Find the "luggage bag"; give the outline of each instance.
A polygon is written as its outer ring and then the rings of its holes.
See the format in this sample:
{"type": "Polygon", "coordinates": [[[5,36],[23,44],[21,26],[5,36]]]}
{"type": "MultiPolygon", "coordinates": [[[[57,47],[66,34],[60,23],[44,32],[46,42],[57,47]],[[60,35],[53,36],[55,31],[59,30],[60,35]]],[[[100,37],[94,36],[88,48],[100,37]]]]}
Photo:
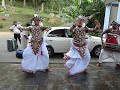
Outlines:
{"type": "Polygon", "coordinates": [[[7,50],[10,52],[17,50],[17,43],[15,39],[8,39],[7,42],[7,50]]]}

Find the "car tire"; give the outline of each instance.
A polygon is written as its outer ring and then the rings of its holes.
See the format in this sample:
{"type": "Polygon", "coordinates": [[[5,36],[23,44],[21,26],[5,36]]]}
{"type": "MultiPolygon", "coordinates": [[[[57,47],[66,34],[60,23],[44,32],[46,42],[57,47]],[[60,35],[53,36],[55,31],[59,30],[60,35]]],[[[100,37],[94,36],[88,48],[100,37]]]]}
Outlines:
{"type": "Polygon", "coordinates": [[[101,50],[101,45],[97,45],[99,46],[95,46],[91,53],[93,56],[98,57],[99,57],[101,50]]]}
{"type": "Polygon", "coordinates": [[[48,53],[50,57],[52,57],[54,53],[54,49],[50,46],[47,46],[48,53]]]}

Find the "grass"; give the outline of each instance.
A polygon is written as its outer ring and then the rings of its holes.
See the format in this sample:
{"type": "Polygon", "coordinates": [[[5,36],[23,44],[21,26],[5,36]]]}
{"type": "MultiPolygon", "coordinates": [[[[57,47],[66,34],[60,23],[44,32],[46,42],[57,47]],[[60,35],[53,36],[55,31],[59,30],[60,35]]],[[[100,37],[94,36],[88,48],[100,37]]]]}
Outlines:
{"type": "MultiPolygon", "coordinates": [[[[9,29],[12,24],[13,21],[17,21],[22,23],[22,24],[24,27],[26,23],[29,22],[32,17],[33,17],[34,13],[35,13],[33,8],[29,7],[14,7],[16,8],[12,7],[12,9],[8,10],[8,11],[0,12],[0,17],[5,15],[5,12],[7,12],[9,15],[9,17],[6,17],[6,20],[1,20],[0,18],[0,25],[3,25],[3,28],[0,28],[0,32],[6,32],[11,31],[9,29]]],[[[43,25],[44,23],[44,26],[57,26],[63,24],[61,22],[53,23],[52,24],[49,20],[48,22],[49,18],[53,18],[53,17],[46,13],[40,12],[39,11],[39,15],[44,19],[43,25]]]]}

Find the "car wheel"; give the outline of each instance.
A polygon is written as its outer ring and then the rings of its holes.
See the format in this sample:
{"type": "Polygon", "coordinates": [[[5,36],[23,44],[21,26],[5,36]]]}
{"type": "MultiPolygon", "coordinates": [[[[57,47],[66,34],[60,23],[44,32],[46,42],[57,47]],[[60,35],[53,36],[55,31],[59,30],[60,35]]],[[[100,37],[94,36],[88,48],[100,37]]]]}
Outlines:
{"type": "Polygon", "coordinates": [[[48,53],[50,57],[53,56],[54,52],[54,50],[51,46],[47,46],[48,53]]]}
{"type": "Polygon", "coordinates": [[[101,46],[100,45],[95,47],[94,48],[91,53],[92,53],[93,56],[98,57],[99,57],[99,56],[101,52],[101,46]]]}

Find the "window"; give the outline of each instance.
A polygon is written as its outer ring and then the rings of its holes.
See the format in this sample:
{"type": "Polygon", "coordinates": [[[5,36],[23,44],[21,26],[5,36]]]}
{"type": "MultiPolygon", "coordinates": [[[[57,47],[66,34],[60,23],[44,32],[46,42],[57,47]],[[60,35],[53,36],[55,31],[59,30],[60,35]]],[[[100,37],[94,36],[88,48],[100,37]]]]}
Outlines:
{"type": "Polygon", "coordinates": [[[66,33],[67,37],[72,38],[72,33],[69,29],[65,31],[67,32],[66,33]]]}
{"type": "Polygon", "coordinates": [[[56,30],[55,30],[49,33],[48,36],[49,37],[66,37],[65,31],[67,30],[65,29],[58,29],[56,30]]]}

